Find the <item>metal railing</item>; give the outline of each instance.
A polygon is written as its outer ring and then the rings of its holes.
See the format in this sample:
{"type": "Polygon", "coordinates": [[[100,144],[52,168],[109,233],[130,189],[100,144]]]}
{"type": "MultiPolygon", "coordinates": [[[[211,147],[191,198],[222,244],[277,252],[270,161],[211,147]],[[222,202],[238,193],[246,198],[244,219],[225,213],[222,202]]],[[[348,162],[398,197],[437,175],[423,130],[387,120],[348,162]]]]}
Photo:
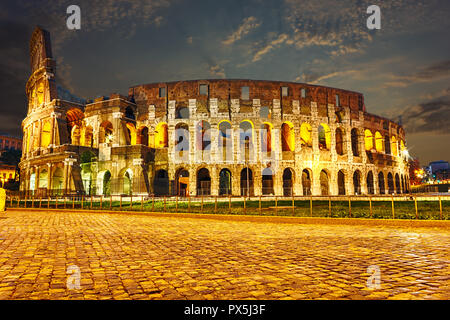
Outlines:
{"type": "Polygon", "coordinates": [[[7,208],[69,209],[86,210],[112,210],[152,212],[169,212],[235,214],[266,215],[272,215],[321,217],[401,219],[431,219],[450,220],[450,194],[422,195],[371,195],[349,196],[210,196],[181,197],[177,196],[134,195],[100,196],[78,195],[26,196],[7,194],[7,208]]]}

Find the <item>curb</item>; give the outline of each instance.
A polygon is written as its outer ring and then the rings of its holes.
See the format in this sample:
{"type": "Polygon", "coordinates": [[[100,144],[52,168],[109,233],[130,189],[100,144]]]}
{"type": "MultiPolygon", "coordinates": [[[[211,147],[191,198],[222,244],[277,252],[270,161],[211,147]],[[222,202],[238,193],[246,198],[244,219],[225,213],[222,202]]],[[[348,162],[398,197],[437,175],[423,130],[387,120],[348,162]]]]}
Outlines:
{"type": "Polygon", "coordinates": [[[53,213],[57,212],[72,213],[107,214],[123,214],[141,216],[180,218],[202,219],[226,221],[256,222],[265,223],[311,224],[336,225],[378,226],[407,227],[421,227],[450,229],[450,220],[420,220],[398,219],[378,219],[356,218],[336,218],[314,217],[300,217],[278,216],[241,215],[217,214],[174,213],[129,211],[99,210],[84,210],[62,209],[48,209],[26,208],[8,208],[6,212],[20,212],[27,211],[53,213]]]}

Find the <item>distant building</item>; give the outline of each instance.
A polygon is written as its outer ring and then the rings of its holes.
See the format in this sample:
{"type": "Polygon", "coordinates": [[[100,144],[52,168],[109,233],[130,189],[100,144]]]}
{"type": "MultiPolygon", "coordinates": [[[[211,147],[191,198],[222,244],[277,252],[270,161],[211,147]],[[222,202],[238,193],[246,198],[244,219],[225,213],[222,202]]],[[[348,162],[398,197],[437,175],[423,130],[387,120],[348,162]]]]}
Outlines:
{"type": "Polygon", "coordinates": [[[430,162],[428,166],[428,171],[433,180],[440,180],[438,181],[448,180],[449,178],[450,164],[446,161],[440,160],[438,161],[430,162]]]}
{"type": "Polygon", "coordinates": [[[16,171],[16,167],[13,165],[9,165],[1,163],[0,164],[0,187],[4,187],[6,182],[10,181],[8,180],[13,180],[15,179],[16,171]]]}
{"type": "Polygon", "coordinates": [[[4,151],[9,150],[22,150],[22,139],[16,137],[12,137],[8,135],[0,134],[0,156],[4,151]]]}

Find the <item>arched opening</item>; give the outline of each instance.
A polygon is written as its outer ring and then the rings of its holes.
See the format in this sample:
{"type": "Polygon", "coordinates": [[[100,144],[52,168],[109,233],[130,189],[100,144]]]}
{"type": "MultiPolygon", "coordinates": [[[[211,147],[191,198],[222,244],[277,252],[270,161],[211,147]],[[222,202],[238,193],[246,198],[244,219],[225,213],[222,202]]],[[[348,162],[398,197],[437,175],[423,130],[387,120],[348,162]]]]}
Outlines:
{"type": "Polygon", "coordinates": [[[85,152],[80,155],[81,177],[85,193],[89,195],[95,194],[93,189],[94,187],[92,184],[92,178],[93,174],[92,165],[95,160],[95,156],[92,152],[88,151],[85,152]]]}
{"type": "Polygon", "coordinates": [[[181,157],[183,154],[183,152],[185,152],[189,151],[189,128],[187,124],[183,123],[178,123],[175,128],[175,151],[180,153],[181,157]]]}
{"type": "Polygon", "coordinates": [[[250,168],[246,167],[247,168],[242,169],[241,174],[240,184],[241,190],[241,195],[244,196],[252,196],[253,194],[253,176],[252,171],[250,168]]]}
{"type": "Polygon", "coordinates": [[[312,128],[310,124],[305,122],[301,124],[300,130],[300,134],[301,146],[304,147],[312,147],[312,128]]]}
{"type": "Polygon", "coordinates": [[[338,189],[338,194],[340,195],[344,195],[346,194],[345,181],[345,175],[343,171],[341,169],[338,173],[337,177],[338,189]]]}
{"type": "Polygon", "coordinates": [[[303,195],[310,195],[312,194],[311,185],[312,185],[311,170],[309,169],[304,169],[302,172],[302,181],[303,195]]]}
{"type": "Polygon", "coordinates": [[[30,176],[30,183],[29,190],[34,191],[36,190],[36,175],[37,174],[33,173],[30,176]]]}
{"type": "Polygon", "coordinates": [[[82,146],[91,147],[93,146],[93,130],[91,126],[88,126],[83,128],[83,130],[84,132],[82,141],[83,140],[81,144],[82,146]]]}
{"type": "Polygon", "coordinates": [[[132,183],[133,173],[131,169],[126,169],[122,174],[120,177],[121,181],[121,184],[120,184],[122,191],[121,193],[125,195],[131,195],[132,193],[132,183]]]}
{"type": "Polygon", "coordinates": [[[395,174],[395,191],[397,194],[401,193],[400,179],[398,174],[395,174]]]}
{"type": "Polygon", "coordinates": [[[383,148],[384,143],[383,138],[380,132],[377,131],[375,134],[375,143],[376,151],[379,152],[383,152],[384,149],[383,148]]]}
{"type": "Polygon", "coordinates": [[[219,148],[218,153],[222,158],[220,159],[229,161],[233,159],[232,148],[232,127],[230,122],[226,120],[223,120],[218,124],[219,130],[218,144],[219,148]]]}
{"type": "Polygon", "coordinates": [[[148,128],[144,126],[145,127],[140,128],[138,138],[138,143],[144,146],[148,146],[149,144],[149,130],[148,128]]]}
{"type": "Polygon", "coordinates": [[[353,156],[358,156],[360,155],[359,146],[358,132],[356,128],[353,128],[351,131],[351,143],[353,156]]]}
{"type": "Polygon", "coordinates": [[[393,194],[395,190],[394,187],[394,181],[392,173],[388,173],[388,177],[387,175],[388,181],[388,192],[389,194],[393,194]]]}
{"type": "Polygon", "coordinates": [[[108,121],[104,121],[100,126],[99,135],[99,143],[102,144],[106,143],[109,147],[113,140],[113,127],[112,123],[108,121]]]}
{"type": "Polygon", "coordinates": [[[356,195],[361,195],[361,174],[359,170],[356,170],[353,175],[353,179],[354,193],[356,195]]]}
{"type": "Polygon", "coordinates": [[[231,195],[232,193],[232,176],[230,170],[226,169],[222,169],[220,172],[219,177],[219,195],[231,195]]]}
{"type": "Polygon", "coordinates": [[[66,116],[67,126],[68,132],[71,139],[70,143],[73,145],[80,145],[80,140],[82,124],[82,120],[84,119],[84,114],[81,110],[76,108],[72,108],[66,112],[66,116]],[[76,129],[74,128],[77,127],[76,129]]]}
{"type": "Polygon", "coordinates": [[[125,117],[129,119],[134,120],[136,119],[133,108],[129,106],[125,110],[125,117]]]}
{"type": "Polygon", "coordinates": [[[111,175],[110,171],[106,170],[105,171],[99,172],[97,175],[97,194],[107,196],[111,195],[111,175]]]}
{"type": "Polygon", "coordinates": [[[378,177],[378,181],[379,193],[381,194],[385,194],[385,181],[383,172],[379,172],[378,177]]]}
{"type": "Polygon", "coordinates": [[[240,127],[240,143],[241,159],[244,161],[248,161],[253,158],[253,127],[254,127],[252,122],[248,120],[245,120],[240,123],[239,129],[240,127]]]}
{"type": "Polygon", "coordinates": [[[177,119],[189,119],[189,109],[186,107],[184,106],[180,106],[176,108],[175,117],[177,119]]]}
{"type": "Polygon", "coordinates": [[[268,168],[263,169],[262,174],[262,194],[265,195],[272,195],[274,194],[273,181],[273,172],[271,168],[270,167],[266,167],[268,168]]]}
{"type": "Polygon", "coordinates": [[[48,187],[48,173],[47,169],[44,169],[40,171],[39,176],[39,183],[38,188],[41,189],[47,189],[48,187]]]}
{"type": "Polygon", "coordinates": [[[321,195],[326,196],[324,195],[329,195],[329,181],[328,174],[325,170],[321,170],[320,175],[320,179],[321,195]]]}
{"type": "Polygon", "coordinates": [[[188,196],[189,194],[189,172],[182,168],[177,171],[175,179],[176,185],[176,194],[180,196],[188,196]]]}
{"type": "Polygon", "coordinates": [[[393,156],[398,156],[398,147],[397,140],[395,136],[392,136],[391,143],[391,151],[393,156]]]}
{"type": "Polygon", "coordinates": [[[197,195],[210,195],[211,193],[211,178],[209,173],[209,169],[203,168],[197,171],[197,195]]]}
{"type": "Polygon", "coordinates": [[[72,128],[71,135],[71,144],[79,146],[81,142],[81,130],[80,126],[76,125],[75,124],[72,128]]]}
{"type": "Polygon", "coordinates": [[[211,147],[211,125],[206,121],[203,120],[199,122],[198,123],[196,127],[196,150],[206,151],[210,151],[211,147]]]}
{"type": "Polygon", "coordinates": [[[343,155],[344,153],[344,145],[343,132],[341,128],[337,128],[335,133],[336,137],[335,136],[336,144],[336,153],[339,155],[343,155]]]}
{"type": "Polygon", "coordinates": [[[283,122],[281,129],[281,133],[282,151],[284,152],[288,151],[289,152],[295,151],[295,137],[294,128],[293,124],[289,122],[285,122],[284,124],[283,122]]]}
{"type": "Polygon", "coordinates": [[[50,120],[45,120],[47,121],[44,121],[41,132],[41,147],[43,148],[47,148],[51,142],[52,131],[51,124],[50,120]]]}
{"type": "Polygon", "coordinates": [[[165,196],[169,195],[169,179],[168,172],[165,170],[160,170],[156,171],[153,184],[154,194],[157,196],[165,196]]]}
{"type": "Polygon", "coordinates": [[[63,190],[63,180],[64,182],[63,175],[63,169],[58,167],[54,171],[52,179],[52,190],[53,194],[61,194],[63,190]]]}
{"type": "Polygon", "coordinates": [[[400,178],[401,182],[401,192],[404,193],[405,193],[405,182],[404,177],[402,174],[400,178]]]}
{"type": "Polygon", "coordinates": [[[331,135],[329,126],[327,124],[321,123],[318,128],[318,145],[320,150],[328,150],[330,149],[331,139],[331,135]]]}
{"type": "Polygon", "coordinates": [[[293,192],[293,176],[292,169],[288,168],[285,168],[283,172],[283,195],[286,196],[292,196],[293,192]]]}
{"type": "Polygon", "coordinates": [[[367,175],[366,181],[367,185],[368,194],[373,194],[375,193],[374,184],[374,179],[372,171],[369,171],[367,175]]]}
{"type": "Polygon", "coordinates": [[[371,151],[373,148],[373,136],[372,132],[368,129],[367,129],[364,131],[365,135],[364,139],[365,141],[365,150],[367,151],[371,151]]]}
{"type": "Polygon", "coordinates": [[[391,153],[391,146],[390,139],[388,135],[386,135],[384,141],[384,146],[385,150],[384,148],[386,154],[390,155],[391,153]]]}
{"type": "Polygon", "coordinates": [[[137,140],[137,136],[136,129],[134,125],[134,124],[128,122],[127,124],[126,122],[126,129],[127,134],[126,143],[128,145],[136,145],[137,140]]]}
{"type": "Polygon", "coordinates": [[[273,125],[270,123],[266,122],[261,125],[261,152],[265,152],[270,153],[272,150],[272,131],[273,125]]]}
{"type": "Polygon", "coordinates": [[[168,147],[168,127],[167,123],[161,122],[163,123],[158,123],[158,124],[155,129],[155,145],[154,147],[158,149],[168,147]]]}

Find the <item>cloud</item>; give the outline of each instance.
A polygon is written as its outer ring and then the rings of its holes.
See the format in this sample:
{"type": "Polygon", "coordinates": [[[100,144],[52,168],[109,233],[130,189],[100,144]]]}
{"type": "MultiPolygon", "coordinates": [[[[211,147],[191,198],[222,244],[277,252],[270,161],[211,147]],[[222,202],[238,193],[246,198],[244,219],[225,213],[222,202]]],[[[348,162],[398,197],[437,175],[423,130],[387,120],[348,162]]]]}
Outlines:
{"type": "Polygon", "coordinates": [[[299,76],[294,80],[299,81],[306,82],[312,84],[317,84],[325,80],[332,78],[346,76],[356,74],[360,71],[354,70],[348,70],[344,71],[338,71],[322,75],[320,75],[316,73],[303,74],[299,76]]]}
{"type": "Polygon", "coordinates": [[[238,29],[228,36],[226,40],[222,41],[223,44],[228,46],[234,43],[239,40],[244,36],[251,32],[254,29],[258,28],[261,24],[254,16],[250,16],[250,17],[245,18],[242,23],[238,28],[238,29]]]}
{"type": "Polygon", "coordinates": [[[225,73],[224,68],[218,65],[214,65],[209,67],[209,72],[211,76],[221,78],[226,78],[226,74],[225,73]]]}
{"type": "Polygon", "coordinates": [[[278,47],[282,44],[288,41],[288,34],[279,34],[278,37],[270,41],[264,45],[261,49],[257,50],[253,56],[252,62],[255,62],[261,60],[261,58],[272,50],[278,47]]]}
{"type": "Polygon", "coordinates": [[[421,104],[410,106],[397,113],[396,117],[400,116],[404,126],[408,133],[431,133],[448,134],[450,125],[450,90],[446,89],[446,94],[440,97],[420,103],[421,104]]]}
{"type": "Polygon", "coordinates": [[[438,80],[445,78],[450,77],[450,60],[444,60],[435,63],[424,68],[414,73],[407,75],[392,75],[391,78],[394,79],[385,84],[385,87],[407,87],[412,84],[418,83],[427,82],[438,80]]]}

